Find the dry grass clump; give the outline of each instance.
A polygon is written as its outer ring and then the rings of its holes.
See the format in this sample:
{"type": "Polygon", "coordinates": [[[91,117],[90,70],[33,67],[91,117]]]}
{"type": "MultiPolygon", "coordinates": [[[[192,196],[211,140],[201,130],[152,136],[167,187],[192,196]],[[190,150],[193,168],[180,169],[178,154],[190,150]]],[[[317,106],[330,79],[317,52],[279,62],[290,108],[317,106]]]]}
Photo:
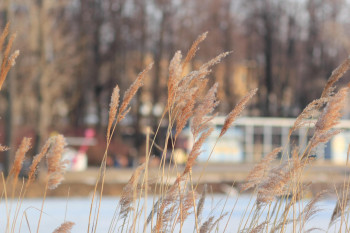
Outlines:
{"type": "MultiPolygon", "coordinates": [[[[167,153],[173,154],[173,147],[169,148],[167,142],[162,149],[163,153],[158,173],[158,178],[153,191],[158,194],[150,210],[144,205],[140,204],[140,198],[146,197],[145,190],[148,181],[147,170],[147,162],[136,169],[134,174],[124,189],[119,205],[120,210],[116,212],[111,223],[110,232],[114,232],[119,225],[122,232],[136,232],[136,223],[140,222],[144,232],[148,229],[153,232],[168,232],[181,231],[188,216],[192,215],[194,219],[193,228],[195,232],[221,232],[219,223],[227,214],[203,216],[203,211],[206,194],[206,190],[199,196],[192,175],[192,169],[198,157],[201,153],[203,144],[213,131],[210,121],[216,116],[215,109],[219,103],[216,96],[218,86],[216,82],[212,87],[207,88],[211,67],[230,53],[223,53],[203,65],[199,69],[185,73],[184,68],[193,58],[200,43],[206,38],[207,32],[197,38],[183,60],[180,51],[176,52],[169,65],[168,96],[167,104],[162,118],[167,115],[169,120],[166,138],[166,142],[171,141],[173,146],[186,124],[191,120],[190,128],[194,141],[185,165],[182,169],[174,165],[177,175],[176,180],[169,184],[169,175],[165,171],[165,157],[167,153]]],[[[241,192],[254,187],[253,195],[257,196],[253,208],[245,210],[248,216],[243,215],[239,228],[244,232],[285,232],[288,225],[293,223],[293,231],[311,231],[317,228],[305,229],[308,221],[320,211],[316,206],[324,193],[319,194],[305,206],[298,204],[303,198],[303,194],[309,186],[303,184],[301,178],[305,167],[311,165],[315,158],[310,156],[311,152],[318,144],[325,142],[340,131],[332,129],[338,124],[341,117],[348,88],[342,88],[335,93],[334,83],[339,80],[348,68],[350,62],[346,61],[333,72],[321,97],[308,105],[297,118],[295,124],[290,130],[289,136],[297,129],[314,125],[316,130],[304,151],[297,147],[293,149],[291,158],[283,147],[275,149],[253,168],[241,188],[241,192]],[[275,158],[281,152],[287,158],[283,161],[279,161],[275,158]],[[269,209],[267,218],[260,219],[267,207],[269,209]]],[[[253,89],[245,96],[227,116],[219,136],[218,141],[242,112],[250,100],[256,93],[258,89],[253,89]]],[[[117,112],[119,96],[119,89],[116,88],[112,96],[110,115],[110,119],[107,130],[107,142],[112,134],[110,133],[114,119],[118,119],[117,112]]],[[[155,145],[151,143],[146,152],[147,158],[155,145]]],[[[158,135],[156,130],[151,141],[154,142],[158,135]]],[[[203,174],[208,163],[203,167],[203,174]]],[[[156,146],[161,149],[161,144],[156,146]]]]}
{"type": "MultiPolygon", "coordinates": [[[[96,232],[99,216],[101,203],[103,194],[104,182],[106,168],[107,152],[113,136],[115,132],[116,127],[119,122],[124,119],[127,114],[131,109],[129,105],[132,99],[136,94],[138,90],[142,87],[147,74],[152,68],[153,64],[151,64],[146,67],[146,69],[140,73],[136,79],[131,85],[128,90],[126,90],[124,94],[123,101],[119,105],[119,99],[120,95],[118,86],[115,87],[112,94],[109,113],[109,117],[107,131],[107,140],[106,147],[103,158],[101,162],[100,170],[99,175],[96,181],[91,203],[90,210],[88,225],[88,231],[90,233],[91,221],[93,216],[94,221],[91,231],[96,232]],[[97,207],[95,207],[94,216],[92,215],[95,204],[95,198],[100,185],[99,198],[97,203],[97,207]]],[[[115,217],[113,217],[111,225],[112,227],[114,220],[115,222],[115,217]]]]}
{"type": "MultiPolygon", "coordinates": [[[[316,227],[305,230],[306,223],[321,210],[315,206],[324,195],[322,191],[304,207],[297,206],[297,204],[303,197],[306,188],[302,183],[302,178],[304,168],[312,163],[314,156],[310,156],[312,151],[318,144],[327,142],[333,136],[341,131],[334,129],[342,116],[342,112],[348,92],[348,87],[341,88],[334,94],[335,87],[334,83],[341,78],[344,73],[349,69],[349,58],[333,72],[320,98],[311,102],[302,112],[297,118],[295,123],[289,132],[289,138],[292,132],[302,127],[308,127],[313,124],[315,128],[314,136],[308,141],[306,149],[302,152],[298,147],[294,148],[290,159],[287,153],[287,159],[274,167],[268,166],[274,158],[276,150],[280,151],[281,148],[276,149],[268,156],[263,159],[249,174],[245,184],[242,185],[242,191],[252,187],[256,186],[254,193],[257,197],[254,207],[250,212],[254,218],[245,220],[244,231],[251,232],[259,231],[260,232],[268,232],[268,228],[273,232],[285,232],[288,224],[293,223],[293,232],[307,232],[315,230],[321,230],[316,227]],[[266,206],[273,209],[269,212],[267,219],[257,220],[266,206]],[[290,211],[296,218],[290,218],[290,211]],[[284,211],[281,211],[282,205],[285,205],[284,211]],[[315,123],[309,120],[316,118],[315,123]],[[299,214],[295,213],[298,209],[299,214]]],[[[343,192],[343,196],[339,199],[330,222],[330,226],[342,215],[342,222],[346,221],[345,215],[347,203],[348,197],[347,193],[343,192]]]]}
{"type": "Polygon", "coordinates": [[[241,187],[241,191],[244,191],[257,185],[261,183],[272,161],[275,160],[279,152],[281,152],[283,148],[280,147],[275,149],[270,153],[263,158],[262,161],[253,168],[248,175],[247,179],[246,177],[246,181],[241,187]]]}
{"type": "MultiPolygon", "coordinates": [[[[112,218],[108,232],[138,232],[140,225],[144,232],[182,232],[185,222],[193,215],[193,232],[225,232],[235,206],[229,216],[222,210],[220,215],[204,212],[204,205],[207,195],[206,187],[200,196],[196,184],[200,182],[201,175],[197,181],[193,180],[192,171],[198,157],[202,152],[203,145],[214,129],[210,122],[217,114],[215,110],[219,103],[217,97],[218,83],[208,87],[212,67],[220,62],[229,52],[222,53],[193,71],[186,73],[185,69],[194,57],[201,43],[208,35],[204,32],[193,44],[183,60],[181,51],[176,52],[169,65],[168,100],[161,121],[168,116],[168,127],[164,145],[154,145],[159,133],[157,129],[153,135],[148,134],[145,155],[147,161],[138,167],[124,188],[120,201],[112,218]],[[189,122],[194,142],[184,167],[172,166],[172,158],[167,170],[165,160],[168,153],[172,157],[176,141],[181,132],[189,122]],[[161,148],[163,154],[153,187],[154,203],[149,209],[147,206],[147,197],[150,180],[148,176],[148,162],[154,147],[161,148]],[[176,179],[172,182],[169,177],[172,171],[177,173],[176,179]],[[225,218],[227,222],[223,230],[221,224],[225,218]],[[168,147],[169,140],[172,146],[168,147]]],[[[310,120],[315,119],[315,132],[303,152],[297,147],[293,148],[291,157],[285,147],[277,148],[267,155],[252,169],[241,188],[241,192],[254,188],[253,195],[256,199],[252,207],[248,205],[239,225],[239,232],[286,232],[287,226],[293,223],[293,232],[308,232],[317,228],[306,229],[306,223],[320,211],[316,205],[325,193],[320,193],[305,206],[301,202],[304,193],[308,187],[301,182],[304,168],[312,164],[314,158],[310,153],[318,144],[326,142],[340,131],[332,129],[339,123],[349,87],[342,88],[337,91],[334,85],[350,67],[350,57],[332,73],[320,98],[310,103],[297,118],[295,124],[290,130],[289,136],[298,128],[311,126],[310,120]],[[285,160],[280,162],[276,158],[278,153],[282,153],[285,160]]],[[[36,231],[39,231],[46,196],[48,191],[56,188],[63,181],[67,163],[62,158],[66,143],[63,135],[57,135],[47,141],[38,155],[34,157],[29,170],[27,183],[23,182],[13,217],[11,217],[12,204],[7,214],[6,232],[15,232],[18,217],[21,212],[21,205],[27,191],[35,179],[37,168],[41,160],[46,157],[47,169],[46,183],[36,231]]],[[[118,124],[130,110],[131,100],[142,86],[153,64],[142,71],[124,94],[122,102],[118,85],[114,89],[111,98],[106,136],[106,147],[92,196],[87,231],[96,233],[97,229],[105,179],[107,152],[118,124]]],[[[6,184],[9,179],[13,178],[12,201],[14,197],[19,174],[26,154],[30,148],[30,138],[24,138],[16,154],[10,175],[4,183],[4,195],[7,200],[6,184]]],[[[254,88],[243,98],[227,116],[217,141],[221,139],[257,92],[254,88]]],[[[340,219],[341,223],[347,224],[349,198],[347,190],[338,195],[338,201],[330,221],[330,226],[340,219]]],[[[10,36],[4,51],[0,74],[0,89],[9,69],[13,64],[19,52],[10,53],[15,36],[10,36]]],[[[63,224],[53,232],[70,232],[75,223],[64,220],[63,224]]],[[[0,50],[2,52],[8,33],[8,24],[0,38],[0,50]]],[[[208,161],[204,164],[201,176],[205,171],[208,161]]],[[[7,150],[7,147],[0,146],[0,150],[7,150]]],[[[349,188],[349,180],[344,187],[349,188]]],[[[208,160],[213,152],[213,147],[208,160]]]]}
{"type": "MultiPolygon", "coordinates": [[[[17,221],[21,211],[22,202],[25,197],[27,192],[34,180],[38,165],[44,156],[47,156],[48,175],[46,178],[47,182],[45,187],[41,209],[37,227],[37,231],[38,233],[45,200],[47,189],[54,189],[61,183],[67,162],[67,161],[62,162],[61,158],[65,144],[64,136],[60,135],[48,140],[38,155],[34,157],[28,173],[28,179],[24,187],[24,180],[23,179],[20,191],[16,189],[20,173],[23,168],[23,163],[26,158],[26,155],[31,147],[31,138],[23,138],[23,139],[16,152],[13,163],[6,181],[2,173],[3,181],[3,192],[1,196],[0,201],[4,198],[6,203],[6,222],[5,232],[15,232],[17,227],[19,227],[19,232],[21,232],[22,221],[24,216],[26,216],[26,211],[23,212],[22,219],[19,226],[17,226],[17,221]],[[6,185],[11,181],[12,189],[11,199],[8,198],[6,185]],[[17,202],[14,203],[14,199],[15,195],[18,195],[17,202]]],[[[8,23],[0,36],[0,52],[2,57],[2,61],[0,69],[0,90],[11,67],[15,65],[15,61],[19,54],[19,51],[17,50],[11,54],[11,49],[16,36],[15,34],[9,35],[9,25],[8,23]]],[[[56,232],[69,232],[73,225],[71,222],[66,222],[54,231],[56,232]]],[[[1,145],[0,150],[3,151],[10,149],[6,146],[1,145]]]]}
{"type": "MultiPolygon", "coordinates": [[[[28,190],[35,179],[35,176],[39,162],[46,156],[47,160],[47,167],[46,186],[45,186],[42,205],[40,211],[39,221],[37,227],[37,231],[38,233],[45,200],[48,189],[54,189],[61,183],[64,178],[64,173],[68,162],[60,160],[64,150],[65,140],[62,134],[49,139],[43,147],[40,153],[33,158],[32,164],[29,169],[27,182],[24,187],[24,180],[23,180],[21,189],[16,192],[16,188],[20,172],[23,168],[23,163],[26,153],[30,150],[31,138],[24,138],[21,143],[16,153],[14,162],[10,171],[10,174],[4,183],[4,187],[5,193],[3,193],[1,199],[5,194],[5,201],[8,202],[6,191],[6,185],[10,180],[12,178],[11,182],[12,186],[11,202],[7,217],[6,232],[14,232],[17,226],[17,221],[20,214],[23,200],[26,196],[28,190]],[[15,195],[19,195],[14,209],[12,206],[15,195]],[[12,210],[14,213],[12,217],[11,216],[12,210]]],[[[68,223],[62,225],[57,232],[70,232],[71,227],[68,223]]],[[[24,211],[22,218],[22,220],[25,213],[24,211]]]]}
{"type": "Polygon", "coordinates": [[[145,168],[145,164],[142,164],[137,168],[128,182],[124,188],[120,200],[120,210],[119,215],[121,219],[126,219],[127,216],[130,211],[134,211],[133,207],[132,209],[132,204],[137,196],[136,194],[138,193],[139,189],[138,185],[141,174],[145,168]]]}

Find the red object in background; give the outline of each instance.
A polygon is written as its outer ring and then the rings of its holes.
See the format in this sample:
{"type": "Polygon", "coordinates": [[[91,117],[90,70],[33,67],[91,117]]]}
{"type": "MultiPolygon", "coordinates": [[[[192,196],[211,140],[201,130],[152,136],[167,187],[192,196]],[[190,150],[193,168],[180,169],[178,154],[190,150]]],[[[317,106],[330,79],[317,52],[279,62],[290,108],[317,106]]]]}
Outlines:
{"type": "MultiPolygon", "coordinates": [[[[96,133],[94,129],[90,128],[89,128],[85,130],[84,134],[84,138],[83,142],[78,151],[78,152],[74,158],[72,162],[73,164],[73,168],[76,166],[74,165],[78,163],[78,159],[83,159],[80,157],[86,157],[86,154],[87,151],[89,147],[89,140],[93,139],[96,133]]],[[[85,159],[86,160],[88,158],[85,158],[85,159]]]]}
{"type": "Polygon", "coordinates": [[[84,135],[84,140],[82,145],[81,145],[79,149],[79,153],[86,153],[88,149],[89,141],[90,140],[95,137],[96,133],[94,129],[93,128],[89,128],[85,130],[84,135]]]}

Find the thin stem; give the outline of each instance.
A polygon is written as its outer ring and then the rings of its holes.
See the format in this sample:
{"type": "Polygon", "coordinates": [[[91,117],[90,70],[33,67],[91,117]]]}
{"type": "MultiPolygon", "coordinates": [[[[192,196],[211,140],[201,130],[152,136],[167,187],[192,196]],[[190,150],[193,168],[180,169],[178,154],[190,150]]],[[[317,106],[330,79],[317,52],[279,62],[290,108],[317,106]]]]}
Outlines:
{"type": "Polygon", "coordinates": [[[39,232],[39,230],[42,214],[43,212],[44,204],[46,197],[48,186],[48,180],[46,183],[45,190],[44,194],[41,208],[40,215],[37,228],[37,233],[39,232]]]}

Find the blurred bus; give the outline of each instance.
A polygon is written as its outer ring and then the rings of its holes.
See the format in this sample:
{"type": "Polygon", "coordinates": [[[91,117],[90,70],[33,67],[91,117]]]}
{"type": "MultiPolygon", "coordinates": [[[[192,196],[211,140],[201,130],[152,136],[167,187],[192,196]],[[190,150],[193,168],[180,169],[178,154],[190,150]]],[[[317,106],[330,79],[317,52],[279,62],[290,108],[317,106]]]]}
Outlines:
{"type": "MultiPolygon", "coordinates": [[[[216,117],[211,122],[214,127],[213,133],[205,142],[202,148],[202,152],[198,159],[199,162],[206,162],[210,156],[209,162],[214,163],[223,163],[258,162],[264,156],[277,147],[284,146],[284,158],[291,153],[294,146],[298,146],[301,150],[305,149],[314,132],[313,121],[310,121],[309,126],[301,128],[292,133],[290,139],[288,136],[290,128],[294,125],[295,118],[273,118],[245,117],[239,118],[221,139],[217,141],[219,135],[225,119],[224,117],[216,117]]],[[[334,128],[339,128],[343,130],[341,133],[331,139],[328,143],[319,145],[314,151],[319,161],[326,161],[338,164],[345,164],[347,159],[348,146],[350,142],[350,120],[343,120],[334,128]]],[[[190,152],[194,141],[189,127],[186,127],[180,136],[175,151],[183,163],[185,161],[184,157],[190,152]]],[[[280,153],[279,157],[283,157],[280,153]]]]}

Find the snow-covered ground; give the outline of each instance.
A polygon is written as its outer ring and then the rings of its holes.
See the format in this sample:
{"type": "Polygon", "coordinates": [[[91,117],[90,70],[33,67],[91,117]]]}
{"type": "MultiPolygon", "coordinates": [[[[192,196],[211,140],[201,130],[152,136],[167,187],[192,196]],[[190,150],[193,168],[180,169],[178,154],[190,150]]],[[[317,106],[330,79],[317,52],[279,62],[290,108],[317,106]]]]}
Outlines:
{"type": "MultiPolygon", "coordinates": [[[[68,203],[66,198],[47,198],[45,202],[44,211],[40,226],[40,232],[51,232],[63,222],[66,216],[66,221],[71,221],[75,223],[72,232],[78,233],[87,231],[88,220],[91,200],[90,198],[69,198],[68,203]]],[[[220,223],[220,228],[218,232],[222,232],[226,224],[232,208],[235,207],[227,227],[226,232],[237,232],[241,220],[244,215],[248,205],[254,202],[250,196],[240,196],[236,204],[236,197],[229,197],[223,210],[223,207],[227,196],[215,195],[213,198],[208,195],[205,204],[202,223],[209,216],[219,217],[222,212],[228,212],[228,214],[220,223]]],[[[37,224],[42,201],[41,199],[25,199],[22,204],[21,213],[18,218],[16,232],[19,232],[19,226],[22,219],[21,232],[36,232],[37,224]],[[30,231],[26,220],[23,216],[23,210],[25,210],[30,228],[30,231]]],[[[102,199],[100,215],[98,223],[97,232],[108,232],[111,220],[120,199],[111,197],[106,197],[102,199]]],[[[304,230],[314,227],[320,228],[327,230],[330,219],[336,200],[331,199],[327,199],[318,203],[318,207],[322,209],[309,223],[304,230]]],[[[5,232],[6,220],[6,204],[2,202],[0,208],[0,232],[5,232]]],[[[193,232],[194,219],[192,215],[186,222],[183,232],[193,232]]],[[[153,199],[149,198],[147,204],[149,210],[152,205],[153,199]]],[[[142,232],[142,222],[136,228],[136,232],[142,232]]],[[[299,205],[307,205],[306,201],[299,205]]],[[[263,221],[264,216],[262,216],[259,222],[263,221]]],[[[141,219],[145,219],[143,213],[141,219]]],[[[264,214],[267,214],[267,208],[264,214]]],[[[150,232],[150,226],[147,231],[150,232]]],[[[291,231],[290,227],[287,232],[291,231]]],[[[16,208],[12,207],[13,211],[16,208]]],[[[10,203],[7,204],[9,208],[10,203]]],[[[250,214],[247,212],[246,216],[250,214]]]]}

